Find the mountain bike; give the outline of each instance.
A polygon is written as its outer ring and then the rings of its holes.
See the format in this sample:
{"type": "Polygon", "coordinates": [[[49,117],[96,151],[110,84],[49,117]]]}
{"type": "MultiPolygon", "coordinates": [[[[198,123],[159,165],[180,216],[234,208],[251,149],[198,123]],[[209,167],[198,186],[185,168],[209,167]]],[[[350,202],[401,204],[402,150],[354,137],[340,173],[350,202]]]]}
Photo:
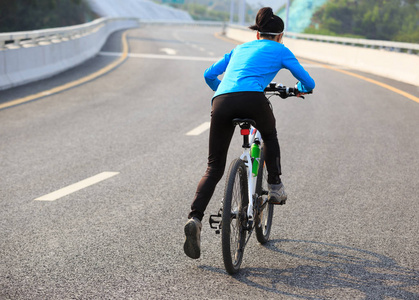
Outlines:
{"type": "MultiPolygon", "coordinates": [[[[221,233],[223,261],[226,271],[230,274],[234,274],[239,271],[243,258],[244,250],[254,230],[258,242],[264,244],[268,242],[271,230],[274,209],[274,205],[268,202],[267,172],[263,154],[263,141],[254,120],[248,119],[232,119],[233,126],[240,126],[240,132],[243,137],[243,154],[231,162],[227,175],[223,199],[217,215],[210,215],[209,221],[211,228],[216,230],[217,235],[221,233]]],[[[298,89],[279,85],[273,82],[265,90],[266,95],[276,95],[285,98],[296,96],[303,98],[298,89]]]]}

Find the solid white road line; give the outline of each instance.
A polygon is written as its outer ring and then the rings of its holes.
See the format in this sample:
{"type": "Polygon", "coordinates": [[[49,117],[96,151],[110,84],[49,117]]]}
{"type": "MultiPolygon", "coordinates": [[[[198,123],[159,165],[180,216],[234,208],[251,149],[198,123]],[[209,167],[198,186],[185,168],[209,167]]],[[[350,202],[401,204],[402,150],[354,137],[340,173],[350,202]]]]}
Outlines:
{"type": "Polygon", "coordinates": [[[119,172],[105,172],[101,173],[81,181],[51,193],[38,198],[33,201],[54,201],[60,198],[80,190],[110,178],[114,176],[119,174],[119,172]]]}
{"type": "Polygon", "coordinates": [[[204,122],[204,123],[197,127],[185,134],[191,136],[196,136],[201,134],[210,128],[210,122],[204,122]]]}

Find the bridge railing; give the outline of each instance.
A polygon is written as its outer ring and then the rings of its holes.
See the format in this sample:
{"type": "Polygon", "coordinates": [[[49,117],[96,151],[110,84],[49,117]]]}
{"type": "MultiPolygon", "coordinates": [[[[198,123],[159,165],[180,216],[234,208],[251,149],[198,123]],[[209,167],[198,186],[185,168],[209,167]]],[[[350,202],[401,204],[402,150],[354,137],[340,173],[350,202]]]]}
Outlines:
{"type": "Polygon", "coordinates": [[[101,18],[85,24],[64,27],[47,29],[29,31],[6,33],[0,33],[0,49],[14,49],[22,47],[30,47],[42,45],[46,45],[52,43],[57,43],[79,38],[88,35],[97,31],[101,28],[115,22],[122,21],[131,21],[138,24],[138,19],[134,18],[101,18]]]}
{"type": "Polygon", "coordinates": [[[31,47],[53,43],[58,43],[63,41],[67,41],[72,39],[76,39],[94,32],[98,30],[102,27],[108,24],[119,20],[136,22],[140,25],[183,25],[206,26],[223,26],[223,22],[202,21],[194,22],[186,22],[183,20],[178,21],[174,20],[170,21],[166,20],[152,20],[142,21],[136,18],[101,18],[86,24],[65,27],[39,30],[7,33],[0,33],[0,49],[14,49],[22,47],[31,47]]]}
{"type": "Polygon", "coordinates": [[[378,40],[372,40],[356,38],[335,37],[331,36],[318,35],[312,34],[290,33],[286,33],[285,36],[291,38],[322,42],[338,44],[354,46],[392,51],[399,52],[405,52],[411,54],[417,54],[419,51],[419,44],[408,43],[378,40]]]}

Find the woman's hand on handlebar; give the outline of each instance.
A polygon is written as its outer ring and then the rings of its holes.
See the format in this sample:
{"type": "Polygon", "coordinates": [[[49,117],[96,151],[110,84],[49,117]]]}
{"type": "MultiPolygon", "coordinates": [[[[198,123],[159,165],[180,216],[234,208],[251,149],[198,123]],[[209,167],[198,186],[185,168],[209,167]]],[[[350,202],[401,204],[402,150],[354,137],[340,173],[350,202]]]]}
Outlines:
{"type": "Polygon", "coordinates": [[[298,97],[302,95],[309,94],[310,94],[314,91],[310,90],[306,90],[308,89],[302,85],[301,82],[297,82],[296,87],[295,85],[295,89],[299,92],[295,95],[298,97]]]}
{"type": "Polygon", "coordinates": [[[296,97],[299,97],[304,99],[303,95],[312,94],[313,92],[314,91],[306,92],[302,92],[298,91],[298,94],[297,92],[296,97]]]}
{"type": "Polygon", "coordinates": [[[297,82],[296,86],[295,87],[296,92],[297,90],[296,97],[298,97],[303,98],[304,100],[304,98],[303,95],[310,94],[314,93],[313,92],[313,90],[308,91],[302,86],[301,82],[297,82]]]}
{"type": "Polygon", "coordinates": [[[297,85],[294,87],[290,87],[284,86],[281,84],[276,84],[275,82],[271,82],[265,89],[264,92],[270,94],[276,95],[284,99],[288,98],[289,97],[298,97],[304,99],[303,95],[310,94],[313,92],[304,90],[302,91],[298,89],[297,85]]]}

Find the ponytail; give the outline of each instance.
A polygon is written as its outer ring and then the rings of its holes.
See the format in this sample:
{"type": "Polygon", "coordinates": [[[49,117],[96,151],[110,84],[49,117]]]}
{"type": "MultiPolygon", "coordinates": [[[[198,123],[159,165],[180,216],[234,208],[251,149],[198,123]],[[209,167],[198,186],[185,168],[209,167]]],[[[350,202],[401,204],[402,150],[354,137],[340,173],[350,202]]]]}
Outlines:
{"type": "Polygon", "coordinates": [[[262,33],[262,35],[271,35],[269,34],[263,34],[264,33],[276,33],[278,34],[283,32],[284,28],[284,23],[281,18],[275,15],[274,14],[272,8],[268,7],[264,7],[259,10],[256,17],[256,21],[255,24],[249,27],[250,29],[258,31],[262,33]]]}

